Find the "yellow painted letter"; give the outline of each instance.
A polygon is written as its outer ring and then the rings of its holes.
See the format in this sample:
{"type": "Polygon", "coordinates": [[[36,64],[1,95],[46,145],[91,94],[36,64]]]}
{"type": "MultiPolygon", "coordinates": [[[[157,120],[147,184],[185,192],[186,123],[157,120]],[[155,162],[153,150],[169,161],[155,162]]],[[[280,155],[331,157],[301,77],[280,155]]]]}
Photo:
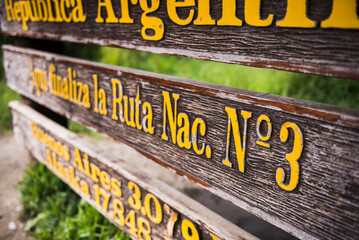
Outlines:
{"type": "Polygon", "coordinates": [[[222,17],[217,23],[217,25],[237,26],[242,26],[242,20],[238,19],[236,15],[236,0],[222,0],[222,17]]]}
{"type": "Polygon", "coordinates": [[[11,19],[16,20],[14,14],[14,10],[12,6],[12,0],[5,0],[5,4],[7,15],[7,21],[11,21],[13,20],[11,19]]]}
{"type": "Polygon", "coordinates": [[[191,148],[191,143],[189,139],[190,131],[190,124],[189,119],[187,114],[183,113],[179,113],[178,116],[178,121],[177,121],[179,129],[178,128],[177,139],[177,143],[179,147],[189,149],[191,148]]]}
{"type": "MultiPolygon", "coordinates": [[[[135,21],[130,17],[129,12],[129,0],[121,0],[121,17],[119,21],[121,23],[132,23],[135,21]]],[[[132,5],[133,4],[137,4],[138,2],[138,0],[131,0],[132,5]]]]}
{"type": "Polygon", "coordinates": [[[227,113],[228,117],[228,126],[227,137],[226,152],[226,156],[224,160],[223,159],[223,164],[228,165],[226,166],[231,166],[231,164],[229,160],[230,138],[231,134],[231,128],[233,128],[233,134],[235,146],[236,151],[237,155],[238,166],[240,171],[243,172],[245,171],[245,155],[246,147],[248,119],[252,117],[252,113],[245,111],[241,111],[241,114],[244,120],[244,125],[243,136],[241,139],[240,132],[239,123],[237,115],[236,109],[227,107],[225,109],[227,113]]]}
{"type": "Polygon", "coordinates": [[[160,5],[160,0],[151,0],[151,6],[150,8],[147,0],[140,0],[140,5],[143,11],[144,11],[141,17],[141,22],[143,26],[141,32],[142,37],[146,40],[148,40],[157,41],[162,39],[164,34],[164,26],[163,21],[159,18],[146,16],[150,13],[157,11],[160,5]],[[150,35],[146,32],[150,30],[155,33],[150,35]]]}
{"type": "Polygon", "coordinates": [[[102,7],[105,7],[107,15],[106,22],[107,23],[118,23],[119,21],[116,17],[114,13],[114,12],[111,0],[105,0],[103,1],[99,0],[98,3],[98,14],[96,19],[94,20],[98,23],[103,23],[104,21],[104,20],[101,16],[101,11],[102,7]]]}
{"type": "Polygon", "coordinates": [[[117,104],[119,107],[119,113],[120,121],[123,122],[125,121],[123,113],[123,106],[122,102],[123,96],[123,89],[120,80],[116,79],[111,79],[112,85],[112,90],[113,94],[112,98],[113,100],[113,104],[112,119],[117,120],[118,120],[117,108],[117,104]],[[119,96],[117,98],[117,92],[119,92],[119,96]],[[119,89],[119,91],[117,91],[117,90],[117,85],[119,89]]]}
{"type": "Polygon", "coordinates": [[[144,116],[142,122],[143,130],[147,133],[154,134],[153,119],[153,114],[152,107],[148,102],[144,102],[143,107],[142,105],[143,111],[144,116]]]}
{"type": "Polygon", "coordinates": [[[177,13],[177,8],[182,7],[190,7],[195,6],[195,1],[193,0],[186,0],[179,2],[176,0],[167,0],[167,8],[168,14],[171,20],[175,23],[181,25],[186,25],[190,24],[193,19],[194,14],[194,10],[193,9],[189,10],[189,13],[187,18],[185,19],[180,19],[177,13]]]}
{"type": "Polygon", "coordinates": [[[356,12],[357,6],[357,1],[355,0],[333,0],[333,7],[332,12],[329,18],[321,23],[321,27],[324,28],[334,28],[355,29],[359,29],[359,20],[356,12]]]}
{"type": "Polygon", "coordinates": [[[168,137],[166,133],[167,128],[166,130],[167,119],[166,114],[167,114],[171,132],[172,140],[173,143],[176,144],[176,138],[177,132],[176,134],[177,128],[176,130],[177,110],[177,103],[180,96],[176,94],[171,94],[174,99],[175,103],[174,110],[174,114],[173,114],[170,96],[168,92],[164,91],[162,92],[163,96],[163,130],[162,139],[164,140],[168,140],[168,137]]]}
{"type": "Polygon", "coordinates": [[[291,153],[286,155],[286,160],[288,160],[290,164],[291,169],[291,173],[290,180],[288,185],[284,185],[285,175],[285,171],[281,168],[277,169],[276,174],[276,181],[279,186],[283,189],[287,191],[292,191],[296,188],[299,181],[299,165],[298,161],[301,156],[303,149],[303,135],[301,131],[297,125],[293,123],[287,122],[282,126],[280,133],[280,138],[282,142],[287,142],[289,134],[288,128],[292,129],[294,133],[294,137],[293,150],[291,153]]]}
{"type": "Polygon", "coordinates": [[[200,132],[201,136],[204,136],[206,132],[206,125],[204,121],[200,118],[196,118],[194,122],[193,121],[192,132],[192,140],[193,150],[194,150],[196,154],[201,155],[204,153],[205,149],[205,143],[202,143],[202,145],[201,149],[198,149],[198,145],[197,141],[198,137],[198,126],[199,128],[199,134],[200,132]]]}
{"type": "Polygon", "coordinates": [[[261,8],[261,0],[246,0],[245,3],[245,19],[246,23],[252,26],[256,26],[263,27],[269,26],[272,24],[274,16],[271,14],[266,18],[268,19],[261,19],[261,14],[260,16],[261,8]]]}
{"type": "Polygon", "coordinates": [[[287,0],[287,11],[284,19],[279,21],[277,21],[276,25],[280,27],[285,27],[304,28],[315,28],[316,23],[308,18],[307,15],[307,9],[306,0],[287,0]]]}
{"type": "Polygon", "coordinates": [[[195,25],[215,25],[215,21],[212,18],[210,14],[210,9],[209,0],[198,0],[198,15],[194,22],[195,25]]]}

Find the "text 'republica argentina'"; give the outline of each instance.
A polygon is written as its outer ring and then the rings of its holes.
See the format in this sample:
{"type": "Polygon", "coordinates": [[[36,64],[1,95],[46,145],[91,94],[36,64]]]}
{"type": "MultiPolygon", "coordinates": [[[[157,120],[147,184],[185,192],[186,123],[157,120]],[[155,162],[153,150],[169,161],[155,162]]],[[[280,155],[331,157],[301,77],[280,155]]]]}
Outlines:
{"type": "MultiPolygon", "coordinates": [[[[241,27],[244,23],[250,26],[259,27],[267,27],[272,26],[290,28],[319,28],[359,29],[359,20],[356,12],[357,6],[357,0],[333,0],[331,12],[328,18],[322,21],[317,21],[308,16],[307,0],[287,0],[286,12],[284,18],[275,20],[275,14],[271,13],[266,16],[262,16],[261,11],[263,7],[260,0],[244,0],[244,16],[242,20],[238,15],[239,8],[237,0],[220,0],[222,11],[220,18],[214,19],[211,13],[211,5],[213,0],[185,0],[181,1],[175,0],[166,0],[166,12],[170,20],[177,25],[185,26],[190,24],[197,25],[201,25],[232,26],[241,27]]],[[[141,36],[147,40],[157,41],[163,39],[165,32],[165,25],[163,19],[159,18],[155,13],[161,8],[161,0],[97,0],[97,15],[95,19],[88,19],[81,0],[31,0],[21,1],[5,0],[5,4],[7,17],[7,21],[15,21],[22,22],[23,31],[29,31],[28,22],[55,22],[76,23],[88,21],[94,21],[99,24],[103,23],[110,24],[133,24],[136,22],[129,12],[133,8],[139,8],[143,11],[139,20],[142,26],[141,31],[141,36]],[[120,8],[115,7],[114,3],[119,4],[120,8]]]]}

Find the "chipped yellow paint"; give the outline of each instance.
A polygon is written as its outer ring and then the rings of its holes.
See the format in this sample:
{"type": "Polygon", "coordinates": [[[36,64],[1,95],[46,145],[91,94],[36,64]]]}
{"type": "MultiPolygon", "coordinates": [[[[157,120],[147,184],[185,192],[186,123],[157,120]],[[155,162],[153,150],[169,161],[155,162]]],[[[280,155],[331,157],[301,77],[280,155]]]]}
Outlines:
{"type": "MultiPolygon", "coordinates": [[[[111,79],[112,87],[112,114],[111,118],[114,120],[119,120],[123,123],[132,128],[136,128],[150,134],[154,134],[153,119],[153,112],[151,104],[147,102],[141,102],[140,86],[137,86],[137,90],[136,97],[132,97],[124,95],[124,88],[120,80],[113,78],[111,79]],[[141,121],[141,103],[142,105],[142,112],[143,118],[141,121]]],[[[95,97],[96,100],[96,94],[95,97]]]]}
{"type": "Polygon", "coordinates": [[[191,148],[190,135],[190,121],[188,115],[184,113],[179,113],[177,118],[177,124],[179,128],[177,134],[177,145],[182,148],[190,149],[191,148]]]}
{"type": "Polygon", "coordinates": [[[270,147],[269,143],[265,143],[271,138],[272,130],[272,125],[270,120],[268,116],[264,115],[261,115],[257,120],[256,130],[257,134],[257,136],[261,139],[255,143],[259,144],[258,145],[268,148],[270,148],[270,147]],[[267,125],[267,135],[263,136],[261,132],[260,133],[260,128],[263,121],[265,121],[267,125]]]}
{"type": "Polygon", "coordinates": [[[241,138],[240,129],[240,128],[238,119],[236,109],[228,107],[225,107],[225,111],[227,112],[228,118],[227,142],[226,147],[226,155],[224,161],[223,159],[223,164],[229,166],[230,168],[233,164],[229,161],[229,157],[230,141],[231,132],[233,132],[233,134],[235,146],[237,158],[239,171],[244,172],[245,170],[245,159],[246,145],[248,125],[248,119],[252,117],[252,113],[250,112],[245,111],[241,110],[241,114],[244,120],[243,133],[241,138]],[[233,128],[233,131],[230,130],[233,128]]]}
{"type": "Polygon", "coordinates": [[[298,161],[300,159],[303,149],[303,144],[304,142],[303,135],[299,127],[295,123],[287,122],[282,126],[280,133],[280,138],[282,142],[287,142],[289,134],[288,128],[293,129],[294,135],[294,139],[293,148],[292,152],[286,155],[286,160],[288,160],[290,164],[291,171],[289,184],[287,185],[284,184],[285,176],[285,171],[281,168],[277,169],[276,174],[276,181],[279,186],[283,189],[287,191],[293,191],[297,187],[299,180],[300,167],[298,161]]]}
{"type": "Polygon", "coordinates": [[[164,140],[168,140],[168,137],[166,133],[167,131],[167,117],[168,115],[168,120],[170,127],[171,134],[173,143],[176,144],[176,136],[177,116],[177,111],[178,99],[181,97],[177,94],[172,94],[172,96],[174,100],[174,111],[173,113],[172,108],[170,96],[169,92],[163,91],[162,90],[163,100],[163,133],[161,137],[164,140]]]}
{"type": "MultiPolygon", "coordinates": [[[[170,215],[170,217],[167,224],[167,234],[172,237],[174,233],[174,227],[176,222],[177,222],[179,214],[175,211],[169,207],[169,205],[165,203],[164,206],[164,211],[170,215]]],[[[165,239],[167,239],[166,236],[165,239]]]]}
{"type": "Polygon", "coordinates": [[[164,35],[164,25],[163,21],[159,18],[151,16],[152,17],[146,16],[149,14],[154,12],[158,10],[160,6],[160,0],[150,0],[150,5],[148,1],[149,0],[139,0],[140,5],[143,12],[141,16],[141,22],[143,26],[141,30],[141,34],[142,36],[145,40],[158,41],[162,39],[164,35]],[[153,30],[154,34],[152,35],[147,35],[147,30],[153,30]]]}
{"type": "Polygon", "coordinates": [[[198,0],[198,15],[196,19],[193,21],[194,25],[214,25],[216,24],[215,20],[213,20],[210,14],[210,0],[198,0]]]}
{"type": "MultiPolygon", "coordinates": [[[[121,83],[120,80],[116,79],[112,78],[114,79],[111,79],[112,87],[112,104],[113,108],[112,113],[112,119],[114,120],[118,120],[119,118],[117,117],[120,117],[120,120],[123,124],[125,121],[123,113],[124,112],[122,103],[123,97],[123,88],[121,83]],[[119,113],[117,113],[117,110],[119,107],[119,113]]],[[[95,98],[96,100],[96,95],[95,98]]]]}
{"type": "MultiPolygon", "coordinates": [[[[206,133],[206,125],[204,121],[200,118],[196,118],[192,126],[192,141],[193,149],[196,154],[201,155],[204,153],[205,149],[205,143],[202,143],[202,145],[201,149],[198,149],[198,142],[197,144],[198,136],[198,129],[199,127],[199,132],[201,136],[204,136],[206,133]]],[[[206,155],[208,158],[208,154],[207,151],[208,151],[206,148],[206,155]]]]}

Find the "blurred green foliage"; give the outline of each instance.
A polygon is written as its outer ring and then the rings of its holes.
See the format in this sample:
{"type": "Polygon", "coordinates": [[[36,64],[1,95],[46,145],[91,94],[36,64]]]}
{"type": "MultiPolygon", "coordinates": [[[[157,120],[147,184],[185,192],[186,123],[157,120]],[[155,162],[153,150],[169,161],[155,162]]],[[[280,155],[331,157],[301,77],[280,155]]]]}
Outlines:
{"type": "Polygon", "coordinates": [[[346,108],[359,109],[359,82],[353,80],[333,78],[306,74],[294,73],[274,70],[240,66],[172,56],[160,55],[149,53],[130,50],[106,47],[101,47],[99,55],[99,60],[104,63],[149,71],[154,72],[211,83],[239,88],[289,97],[317,102],[346,108]]]}
{"type": "Polygon", "coordinates": [[[68,124],[68,129],[75,133],[82,135],[85,135],[90,136],[96,139],[100,139],[104,138],[104,136],[97,132],[88,128],[83,125],[69,119],[68,124]]]}
{"type": "Polygon", "coordinates": [[[17,186],[21,194],[21,202],[23,206],[21,214],[22,219],[26,221],[25,231],[30,235],[38,239],[68,239],[72,240],[83,239],[107,239],[130,240],[127,236],[94,208],[83,200],[64,183],[47,169],[42,163],[34,162],[31,168],[25,171],[25,175],[22,180],[17,186]]]}
{"type": "Polygon", "coordinates": [[[12,124],[11,123],[11,117],[10,112],[8,107],[8,103],[13,100],[16,100],[20,98],[19,94],[13,91],[9,88],[7,87],[5,82],[2,77],[0,81],[0,134],[11,129],[12,124]]]}
{"type": "MultiPolygon", "coordinates": [[[[19,99],[19,94],[13,91],[9,88],[6,85],[4,74],[4,70],[2,58],[2,50],[0,53],[0,63],[1,61],[0,68],[0,134],[3,133],[8,130],[11,129],[11,118],[8,106],[8,102],[19,99]]],[[[6,36],[0,34],[0,45],[8,43],[9,43],[13,40],[10,37],[6,36]]]]}

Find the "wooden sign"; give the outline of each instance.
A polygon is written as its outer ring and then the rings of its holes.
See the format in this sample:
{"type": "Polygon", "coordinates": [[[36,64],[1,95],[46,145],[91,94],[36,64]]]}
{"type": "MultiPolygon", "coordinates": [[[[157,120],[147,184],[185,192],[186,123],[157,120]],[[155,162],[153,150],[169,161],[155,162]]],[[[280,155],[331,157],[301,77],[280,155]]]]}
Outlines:
{"type": "Polygon", "coordinates": [[[18,102],[12,102],[10,106],[13,119],[14,132],[17,138],[21,139],[24,145],[33,155],[73,189],[77,193],[117,226],[123,230],[134,239],[160,239],[164,240],[177,239],[183,239],[187,240],[200,239],[216,240],[221,239],[256,239],[256,238],[201,205],[185,195],[161,182],[146,175],[139,169],[122,160],[120,156],[114,156],[89,143],[25,105],[18,102]]]}
{"type": "Polygon", "coordinates": [[[76,0],[20,0],[1,0],[1,32],[10,35],[106,45],[159,53],[252,66],[348,78],[359,79],[359,20],[357,12],[357,0],[319,0],[315,1],[299,0],[245,0],[241,1],[231,0],[216,1],[212,0],[187,0],[183,1],[169,0],[97,0],[90,1],[76,0]]]}
{"type": "Polygon", "coordinates": [[[128,144],[157,162],[202,185],[209,190],[300,238],[312,237],[325,238],[356,238],[359,234],[359,190],[359,112],[335,107],[266,94],[182,79],[140,71],[84,61],[17,47],[5,46],[3,50],[7,84],[19,93],[52,110],[128,144]]]}

